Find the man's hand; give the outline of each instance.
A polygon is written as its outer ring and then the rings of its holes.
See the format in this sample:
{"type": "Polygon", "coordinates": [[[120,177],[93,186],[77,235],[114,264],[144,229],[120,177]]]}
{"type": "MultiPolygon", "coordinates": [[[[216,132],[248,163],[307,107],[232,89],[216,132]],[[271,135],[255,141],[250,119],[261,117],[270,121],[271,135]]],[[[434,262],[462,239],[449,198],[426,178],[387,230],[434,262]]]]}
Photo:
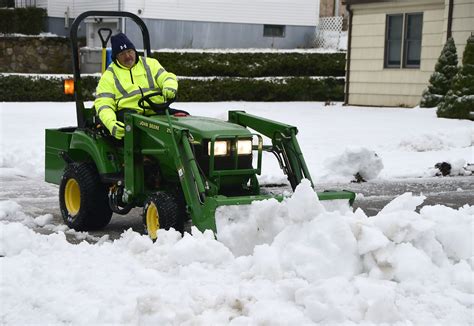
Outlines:
{"type": "Polygon", "coordinates": [[[171,73],[167,73],[170,75],[164,80],[163,85],[162,93],[166,102],[167,101],[174,99],[176,96],[178,88],[178,83],[175,75],[171,73]]]}
{"type": "Polygon", "coordinates": [[[168,87],[167,87],[163,89],[163,94],[165,101],[167,101],[175,98],[176,94],[177,91],[175,89],[168,87]]]}
{"type": "Polygon", "coordinates": [[[119,140],[123,138],[125,134],[125,124],[119,121],[114,121],[116,122],[112,125],[111,132],[112,136],[113,136],[119,140]]]}

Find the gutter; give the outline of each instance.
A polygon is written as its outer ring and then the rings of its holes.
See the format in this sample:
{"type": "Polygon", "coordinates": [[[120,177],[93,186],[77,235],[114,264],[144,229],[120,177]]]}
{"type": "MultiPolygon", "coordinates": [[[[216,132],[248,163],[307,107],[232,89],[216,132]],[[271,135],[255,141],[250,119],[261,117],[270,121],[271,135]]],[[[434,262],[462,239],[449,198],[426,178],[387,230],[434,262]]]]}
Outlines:
{"type": "Polygon", "coordinates": [[[348,105],[349,103],[349,94],[350,76],[351,56],[352,26],[353,12],[350,6],[350,4],[346,4],[346,10],[349,14],[348,21],[348,42],[347,46],[346,63],[345,87],[344,100],[344,105],[348,105]]]}
{"type": "Polygon", "coordinates": [[[449,0],[448,11],[447,31],[447,36],[446,40],[447,40],[452,37],[452,28],[453,14],[454,0],[449,0]]]}

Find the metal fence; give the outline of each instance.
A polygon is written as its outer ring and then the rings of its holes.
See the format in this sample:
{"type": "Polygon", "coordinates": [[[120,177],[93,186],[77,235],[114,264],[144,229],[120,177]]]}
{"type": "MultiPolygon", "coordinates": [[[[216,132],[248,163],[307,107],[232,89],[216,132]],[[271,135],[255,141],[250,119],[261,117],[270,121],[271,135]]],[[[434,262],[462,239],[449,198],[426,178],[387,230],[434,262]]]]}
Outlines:
{"type": "Polygon", "coordinates": [[[319,20],[319,24],[316,30],[314,41],[314,46],[318,48],[331,49],[345,49],[347,45],[343,44],[346,39],[345,34],[342,30],[343,28],[343,16],[336,16],[334,17],[321,17],[319,20]]]}

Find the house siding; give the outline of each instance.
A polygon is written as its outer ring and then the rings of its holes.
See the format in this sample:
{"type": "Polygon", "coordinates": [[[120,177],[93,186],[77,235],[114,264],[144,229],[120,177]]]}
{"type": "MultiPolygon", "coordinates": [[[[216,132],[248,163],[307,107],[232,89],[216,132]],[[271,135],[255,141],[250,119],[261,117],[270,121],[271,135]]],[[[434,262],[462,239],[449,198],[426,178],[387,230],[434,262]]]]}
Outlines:
{"type": "MultiPolygon", "coordinates": [[[[311,47],[315,31],[315,27],[305,26],[285,26],[285,37],[263,37],[264,24],[258,24],[227,23],[211,22],[200,22],[167,20],[145,19],[144,20],[150,31],[151,37],[151,45],[152,49],[174,48],[195,48],[199,49],[214,48],[282,48],[280,49],[304,48],[311,47]]],[[[126,28],[126,34],[133,40],[137,47],[142,47],[142,43],[141,30],[132,22],[128,22],[126,28]]]]}
{"type": "Polygon", "coordinates": [[[307,0],[294,0],[291,2],[284,0],[243,0],[239,1],[229,0],[162,0],[148,1],[143,0],[139,1],[125,1],[125,10],[136,13],[140,10],[142,18],[163,19],[169,19],[183,21],[218,22],[255,24],[275,24],[305,26],[316,26],[318,22],[319,12],[319,1],[307,0]]]}
{"type": "MultiPolygon", "coordinates": [[[[311,0],[298,0],[291,2],[280,0],[245,0],[236,2],[231,0],[205,0],[201,1],[189,0],[163,0],[147,1],[125,1],[125,10],[137,13],[141,9],[141,17],[146,23],[152,35],[151,43],[152,49],[173,48],[297,48],[311,47],[313,41],[315,29],[319,19],[319,2],[311,0]],[[263,37],[264,24],[285,25],[285,37],[263,37]]],[[[139,47],[141,42],[140,31],[133,23],[127,23],[126,30],[127,34],[137,40],[139,47]]]]}
{"type": "Polygon", "coordinates": [[[353,16],[349,92],[348,104],[359,105],[406,106],[413,107],[419,103],[422,92],[425,88],[444,43],[443,34],[445,5],[444,0],[432,1],[419,0],[415,1],[400,0],[396,1],[353,6],[353,16]],[[385,34],[386,15],[397,13],[414,13],[423,12],[423,20],[421,60],[419,68],[384,68],[385,34]]]}
{"type": "MultiPolygon", "coordinates": [[[[464,49],[468,38],[474,31],[474,0],[454,0],[453,16],[452,29],[452,35],[458,50],[459,61],[461,62],[464,49]]],[[[448,6],[449,2],[446,0],[446,8],[445,12],[448,13],[448,6]]],[[[447,31],[445,27],[444,32],[445,36],[447,31]]]]}
{"type": "MultiPolygon", "coordinates": [[[[231,0],[154,0],[122,0],[122,10],[135,13],[145,21],[150,31],[152,48],[240,48],[252,47],[267,48],[302,48],[312,46],[315,30],[319,22],[319,1],[309,0],[295,0],[291,2],[284,0],[243,0],[238,2],[231,0]],[[285,35],[281,37],[263,37],[264,24],[285,25],[285,35]]],[[[101,1],[85,0],[78,1],[70,0],[39,0],[48,11],[48,21],[49,31],[61,35],[68,35],[69,31],[64,26],[65,13],[69,7],[69,14],[72,18],[87,10],[118,10],[118,0],[105,0],[101,1]]],[[[128,21],[125,25],[125,32],[138,40],[137,46],[142,47],[140,31],[133,22],[128,21]]],[[[97,46],[101,43],[95,38],[89,46],[97,46]]],[[[93,38],[89,35],[97,28],[93,27],[88,34],[88,42],[93,38]]]]}
{"type": "Polygon", "coordinates": [[[38,7],[47,9],[48,17],[55,18],[64,18],[67,10],[69,7],[69,13],[71,18],[75,17],[81,13],[88,10],[118,10],[118,4],[117,0],[101,0],[103,1],[85,0],[78,1],[70,0],[36,0],[36,6],[38,7]]]}
{"type": "MultiPolygon", "coordinates": [[[[275,24],[305,26],[317,26],[319,17],[319,1],[307,0],[294,0],[290,2],[283,0],[243,0],[238,2],[231,0],[203,0],[199,1],[191,0],[122,0],[122,10],[134,13],[145,19],[162,19],[186,21],[217,22],[261,24],[275,24]]],[[[37,7],[47,8],[49,17],[63,17],[68,6],[71,16],[75,17],[86,10],[118,10],[118,0],[104,0],[100,1],[88,0],[75,1],[71,0],[38,0],[37,7]]]]}

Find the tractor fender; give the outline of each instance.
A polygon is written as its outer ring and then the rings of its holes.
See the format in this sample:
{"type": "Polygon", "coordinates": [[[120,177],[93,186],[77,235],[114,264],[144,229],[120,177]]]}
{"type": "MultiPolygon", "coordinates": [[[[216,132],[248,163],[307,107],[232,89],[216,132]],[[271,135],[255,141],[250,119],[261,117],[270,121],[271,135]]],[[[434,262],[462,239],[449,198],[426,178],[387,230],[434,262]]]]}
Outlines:
{"type": "Polygon", "coordinates": [[[120,171],[121,161],[116,149],[102,137],[93,137],[83,131],[75,131],[72,136],[70,144],[70,150],[73,152],[79,151],[83,152],[89,156],[95,164],[100,175],[101,174],[116,173],[120,171]]]}

